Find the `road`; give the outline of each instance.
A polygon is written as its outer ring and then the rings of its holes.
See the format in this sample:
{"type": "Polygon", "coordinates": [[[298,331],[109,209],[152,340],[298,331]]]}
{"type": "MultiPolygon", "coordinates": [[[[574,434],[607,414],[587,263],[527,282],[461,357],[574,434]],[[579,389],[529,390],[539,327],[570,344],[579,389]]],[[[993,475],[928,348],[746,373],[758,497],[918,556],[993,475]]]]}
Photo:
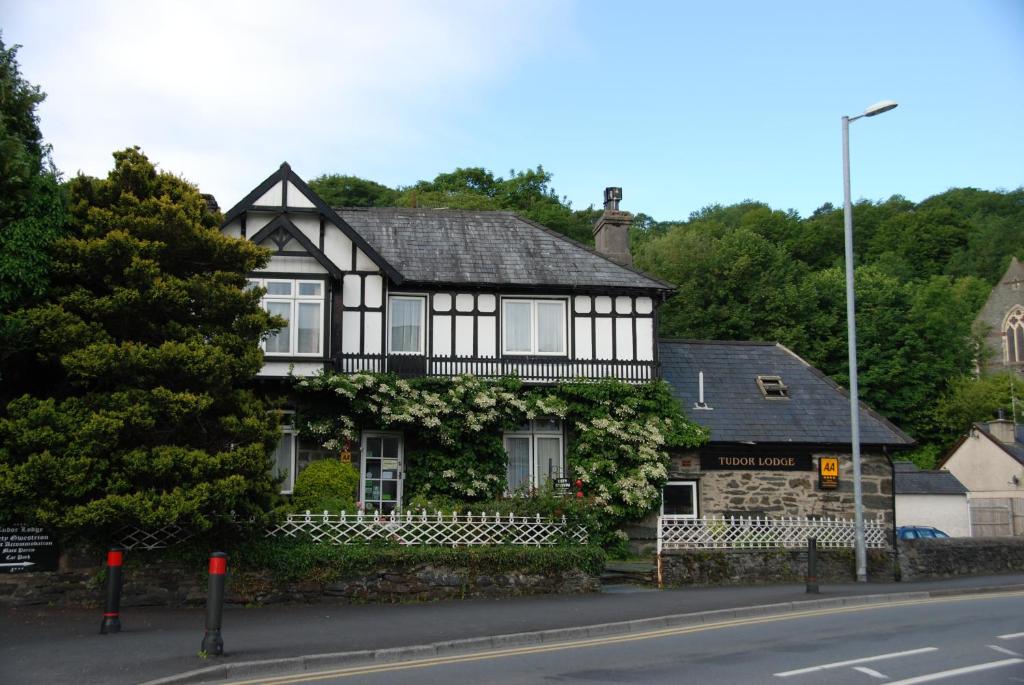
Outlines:
{"type": "Polygon", "coordinates": [[[234,681],[234,685],[292,685],[303,683],[362,685],[385,682],[389,685],[553,683],[666,683],[812,685],[826,682],[830,685],[913,685],[930,682],[982,685],[1024,683],[1024,591],[1011,594],[977,595],[910,601],[867,607],[846,607],[659,630],[578,641],[462,654],[333,670],[328,672],[234,681]]]}

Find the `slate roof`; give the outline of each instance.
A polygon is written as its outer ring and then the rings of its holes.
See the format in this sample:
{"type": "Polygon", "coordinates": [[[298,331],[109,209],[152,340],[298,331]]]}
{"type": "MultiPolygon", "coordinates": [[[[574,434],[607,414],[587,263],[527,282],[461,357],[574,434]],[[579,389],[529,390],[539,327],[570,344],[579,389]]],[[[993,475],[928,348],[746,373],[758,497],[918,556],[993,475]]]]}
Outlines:
{"type": "Polygon", "coordinates": [[[951,472],[942,470],[932,471],[921,471],[913,462],[903,461],[898,461],[893,463],[895,468],[895,480],[894,484],[895,494],[950,495],[963,495],[967,494],[967,489],[951,472]]]}
{"type": "MultiPolygon", "coordinates": [[[[849,397],[846,391],[784,346],[776,343],[754,342],[660,340],[659,348],[662,373],[688,416],[697,423],[711,429],[711,443],[798,443],[810,445],[850,445],[849,397]],[[755,379],[760,375],[777,375],[788,388],[789,399],[765,399],[755,379]],[[698,375],[702,370],[704,374],[705,402],[712,410],[694,409],[698,397],[698,375]]],[[[912,445],[913,440],[890,422],[862,404],[860,414],[861,445],[904,447],[912,445]]]]}
{"type": "Polygon", "coordinates": [[[394,208],[336,208],[337,214],[368,242],[382,257],[402,275],[404,283],[516,286],[536,290],[540,288],[654,290],[671,292],[675,286],[613,262],[590,248],[511,212],[394,208]]]}

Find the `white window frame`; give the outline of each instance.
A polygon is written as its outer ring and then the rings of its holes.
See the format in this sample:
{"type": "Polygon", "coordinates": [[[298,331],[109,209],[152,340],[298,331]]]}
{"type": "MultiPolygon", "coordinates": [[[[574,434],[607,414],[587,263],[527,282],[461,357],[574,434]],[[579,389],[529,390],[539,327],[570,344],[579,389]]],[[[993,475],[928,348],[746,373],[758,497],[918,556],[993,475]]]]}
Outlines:
{"type": "MultiPolygon", "coordinates": [[[[275,459],[274,468],[276,468],[276,452],[283,442],[288,441],[288,462],[287,476],[282,483],[280,493],[286,495],[293,495],[298,468],[297,469],[299,453],[304,450],[298,430],[294,424],[295,411],[291,410],[278,410],[276,412],[280,418],[281,437],[275,450],[275,459]]],[[[327,451],[320,447],[316,447],[311,451],[327,451]]],[[[279,474],[274,473],[275,477],[279,474]]]]}
{"type": "MultiPolygon", "coordinates": [[[[387,479],[397,481],[395,506],[395,511],[401,511],[403,503],[404,493],[405,462],[404,451],[404,433],[400,431],[364,431],[361,436],[360,445],[360,474],[358,500],[366,507],[365,495],[367,466],[367,440],[373,438],[397,438],[398,444],[398,479],[387,479]]],[[[376,500],[382,504],[386,500],[376,500]]]]}
{"type": "MultiPolygon", "coordinates": [[[[282,442],[288,441],[289,465],[287,475],[281,485],[281,494],[292,494],[294,489],[296,457],[297,451],[297,431],[294,425],[294,411],[285,410],[277,412],[280,416],[281,438],[275,450],[275,462],[274,466],[276,467],[276,453],[282,442]]],[[[280,475],[275,473],[274,476],[280,475]]]]}
{"type": "Polygon", "coordinates": [[[319,279],[295,279],[269,277],[265,278],[250,278],[248,284],[263,288],[269,283],[289,283],[291,287],[291,296],[264,294],[260,305],[269,312],[268,303],[285,303],[289,305],[289,347],[287,352],[267,352],[266,339],[260,343],[266,357],[297,357],[324,358],[326,330],[325,302],[327,295],[327,282],[319,279]],[[319,313],[319,336],[317,342],[318,352],[298,352],[298,338],[299,334],[298,313],[300,304],[317,304],[319,313]],[[302,284],[317,284],[321,291],[319,295],[300,295],[299,291],[302,284]]]}
{"type": "MultiPolygon", "coordinates": [[[[539,451],[537,447],[538,440],[548,440],[557,439],[559,444],[559,463],[556,469],[556,473],[551,476],[552,479],[565,477],[566,465],[564,425],[560,419],[548,419],[542,418],[528,422],[529,430],[518,429],[504,432],[502,438],[503,446],[508,457],[507,440],[511,438],[529,438],[529,454],[528,461],[529,473],[527,485],[531,488],[537,488],[542,485],[538,460],[539,451]],[[557,420],[559,424],[558,431],[537,430],[537,423],[544,420],[557,420]]],[[[510,484],[506,482],[506,491],[511,492],[510,484]]]]}
{"type": "Polygon", "coordinates": [[[503,297],[501,307],[501,326],[502,352],[503,356],[540,356],[563,357],[568,356],[568,326],[567,322],[568,302],[567,298],[537,298],[503,297]],[[530,323],[531,327],[531,350],[527,352],[523,351],[512,351],[508,349],[507,340],[506,305],[509,303],[525,303],[531,305],[530,323]],[[558,304],[562,307],[561,324],[561,337],[562,347],[560,351],[552,352],[539,352],[538,303],[551,304],[558,304]]]}
{"type": "Polygon", "coordinates": [[[427,324],[426,307],[426,295],[409,295],[396,293],[388,295],[387,336],[387,344],[388,354],[401,355],[425,355],[426,333],[427,324]],[[421,321],[420,328],[419,342],[417,351],[396,351],[392,349],[392,314],[393,310],[390,303],[395,300],[418,300],[421,321]]]}
{"type": "Polygon", "coordinates": [[[672,480],[665,483],[662,488],[662,493],[660,509],[660,515],[665,516],[665,509],[664,488],[671,486],[687,486],[691,487],[693,506],[693,514],[687,515],[674,514],[672,515],[691,519],[695,519],[699,517],[698,489],[696,480],[672,480]]]}
{"type": "Polygon", "coordinates": [[[1007,314],[1004,320],[1002,331],[1004,344],[1004,363],[1009,364],[1019,364],[1024,362],[1024,349],[1017,344],[1016,334],[1017,328],[1024,325],[1021,321],[1024,316],[1024,310],[1019,306],[1014,306],[1007,314]],[[1011,359],[1011,350],[1013,353],[1013,359],[1011,359]],[[1013,321],[1016,317],[1017,321],[1013,321]]]}

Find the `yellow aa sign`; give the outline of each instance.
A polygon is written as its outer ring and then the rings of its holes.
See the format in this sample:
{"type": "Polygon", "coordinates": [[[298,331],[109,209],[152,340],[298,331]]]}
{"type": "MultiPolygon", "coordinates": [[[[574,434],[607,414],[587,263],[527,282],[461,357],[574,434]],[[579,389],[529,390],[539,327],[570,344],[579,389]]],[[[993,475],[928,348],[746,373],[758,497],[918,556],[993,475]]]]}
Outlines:
{"type": "Polygon", "coordinates": [[[822,489],[834,489],[838,486],[839,470],[839,459],[836,457],[821,457],[819,460],[819,487],[822,489]]]}

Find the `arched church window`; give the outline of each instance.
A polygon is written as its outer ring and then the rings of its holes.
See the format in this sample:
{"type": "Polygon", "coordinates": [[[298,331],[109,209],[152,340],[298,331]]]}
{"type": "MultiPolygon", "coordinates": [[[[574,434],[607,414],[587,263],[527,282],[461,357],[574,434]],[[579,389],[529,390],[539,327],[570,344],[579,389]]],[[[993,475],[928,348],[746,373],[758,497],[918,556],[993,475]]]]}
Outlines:
{"type": "Polygon", "coordinates": [[[1017,307],[1008,314],[1003,330],[1005,342],[1005,353],[1004,358],[1006,362],[1013,363],[1024,362],[1024,308],[1017,307]]]}

